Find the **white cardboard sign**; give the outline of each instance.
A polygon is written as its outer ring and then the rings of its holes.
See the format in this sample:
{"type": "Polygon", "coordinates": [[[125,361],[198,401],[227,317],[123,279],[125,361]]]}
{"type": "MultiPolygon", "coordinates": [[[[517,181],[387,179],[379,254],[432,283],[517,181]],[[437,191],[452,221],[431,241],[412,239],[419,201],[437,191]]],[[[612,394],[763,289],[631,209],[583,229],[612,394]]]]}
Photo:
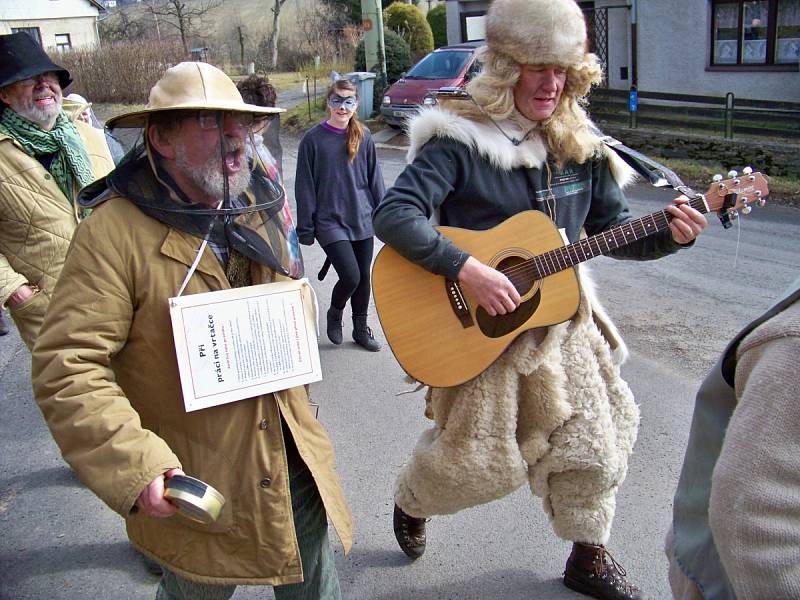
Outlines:
{"type": "Polygon", "coordinates": [[[170,298],[170,312],[185,407],[187,411],[202,409],[321,380],[322,376],[317,342],[316,321],[312,289],[307,279],[300,279],[170,298]]]}

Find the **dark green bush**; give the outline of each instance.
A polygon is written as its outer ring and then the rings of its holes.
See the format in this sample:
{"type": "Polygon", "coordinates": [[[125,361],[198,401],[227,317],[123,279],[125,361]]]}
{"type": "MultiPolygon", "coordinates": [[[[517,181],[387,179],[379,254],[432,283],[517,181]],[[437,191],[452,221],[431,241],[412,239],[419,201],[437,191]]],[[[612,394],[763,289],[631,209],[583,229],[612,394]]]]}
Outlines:
{"type": "MultiPolygon", "coordinates": [[[[384,29],[384,42],[386,58],[387,78],[383,78],[377,67],[371,69],[377,75],[373,85],[373,104],[374,112],[378,112],[385,91],[389,85],[400,78],[401,74],[408,70],[412,66],[411,52],[405,40],[394,32],[384,29]]],[[[366,64],[364,44],[363,40],[358,43],[355,54],[355,70],[360,71],[366,70],[366,64]]]]}
{"type": "Polygon", "coordinates": [[[440,3],[428,11],[426,18],[431,29],[433,37],[434,47],[438,48],[447,44],[446,4],[440,3]]]}
{"type": "MultiPolygon", "coordinates": [[[[400,75],[411,67],[412,63],[411,51],[406,41],[402,37],[390,30],[384,29],[384,41],[386,60],[387,75],[388,83],[392,83],[400,78],[400,75]]],[[[355,56],[355,66],[356,70],[362,71],[366,70],[366,63],[364,45],[363,39],[357,46],[355,56]]]]}
{"type": "Polygon", "coordinates": [[[419,9],[413,5],[396,2],[384,10],[384,26],[394,31],[403,37],[409,45],[413,58],[415,62],[433,50],[433,35],[429,24],[419,9]]]}

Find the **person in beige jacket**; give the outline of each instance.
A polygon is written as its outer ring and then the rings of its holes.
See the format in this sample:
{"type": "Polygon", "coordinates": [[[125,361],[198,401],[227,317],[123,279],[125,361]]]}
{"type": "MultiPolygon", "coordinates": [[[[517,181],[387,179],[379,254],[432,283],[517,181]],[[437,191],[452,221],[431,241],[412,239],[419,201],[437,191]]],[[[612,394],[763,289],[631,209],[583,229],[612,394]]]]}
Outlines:
{"type": "Polygon", "coordinates": [[[0,305],[8,308],[23,341],[32,348],[47,309],[53,288],[59,276],[70,240],[81,215],[74,198],[81,187],[108,173],[114,166],[103,133],[82,122],[75,122],[75,115],[62,110],[62,90],[72,82],[68,71],[53,63],[41,47],[25,32],[0,36],[0,97],[2,111],[0,115],[0,305]]]}
{"type": "Polygon", "coordinates": [[[171,68],[152,88],[147,108],[108,120],[109,127],[143,127],[143,140],[109,176],[83,191],[79,202],[94,211],[77,229],[33,356],[32,374],[36,399],[63,456],[84,483],[125,520],[129,539],[139,551],[159,562],[164,568],[156,598],[230,598],[238,584],[272,585],[279,600],[295,598],[339,599],[341,594],[327,531],[327,513],[347,553],[352,545],[352,519],[334,467],[334,452],[327,434],[313,413],[305,387],[296,387],[191,412],[185,411],[169,313],[169,299],[179,293],[194,294],[285,279],[287,254],[280,214],[284,192],[257,163],[249,164],[245,156],[245,135],[254,122],[282,109],[245,104],[233,82],[221,71],[206,63],[182,63],[171,68]],[[202,525],[181,514],[164,496],[166,480],[184,472],[209,484],[227,500],[217,521],[202,525]]]}
{"type": "Polygon", "coordinates": [[[665,550],[669,561],[669,578],[674,600],[791,599],[800,598],[800,523],[797,516],[800,505],[800,404],[795,380],[800,346],[800,276],[772,306],[735,336],[704,380],[697,394],[689,439],[673,504],[673,518],[668,531],[665,550]]]}

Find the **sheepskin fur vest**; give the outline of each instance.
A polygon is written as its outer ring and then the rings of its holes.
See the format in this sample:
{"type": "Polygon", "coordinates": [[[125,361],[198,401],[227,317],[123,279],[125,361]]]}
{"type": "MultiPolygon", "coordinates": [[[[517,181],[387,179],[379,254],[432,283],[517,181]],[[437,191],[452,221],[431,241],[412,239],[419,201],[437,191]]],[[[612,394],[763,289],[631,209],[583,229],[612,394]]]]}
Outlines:
{"type": "MultiPolygon", "coordinates": [[[[396,482],[395,501],[408,514],[419,517],[451,513],[503,497],[528,482],[533,493],[541,497],[557,534],[563,539],[598,544],[607,542],[614,513],[616,490],[625,478],[628,460],[637,436],[639,412],[627,383],[620,377],[620,366],[628,354],[617,330],[600,306],[584,266],[580,269],[581,298],[579,310],[571,320],[545,329],[525,332],[481,375],[459,386],[428,390],[426,414],[434,420],[434,426],[421,434],[409,463],[405,465],[396,482]]],[[[535,135],[514,148],[491,124],[486,126],[459,119],[457,123],[440,121],[442,111],[428,111],[436,116],[411,130],[411,160],[430,137],[442,135],[441,127],[507,168],[541,166],[547,150],[535,135]]]]}

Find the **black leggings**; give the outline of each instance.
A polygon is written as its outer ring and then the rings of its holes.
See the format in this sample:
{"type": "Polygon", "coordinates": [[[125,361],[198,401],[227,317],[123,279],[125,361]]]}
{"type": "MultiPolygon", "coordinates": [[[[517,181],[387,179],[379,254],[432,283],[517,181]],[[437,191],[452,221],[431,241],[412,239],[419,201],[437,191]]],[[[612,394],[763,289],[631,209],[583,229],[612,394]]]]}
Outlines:
{"type": "Polygon", "coordinates": [[[353,315],[367,315],[370,295],[370,269],[373,253],[374,239],[371,237],[365,240],[353,241],[337,241],[322,247],[329,259],[339,278],[333,289],[331,300],[331,306],[340,310],[344,308],[350,298],[353,315]]]}

